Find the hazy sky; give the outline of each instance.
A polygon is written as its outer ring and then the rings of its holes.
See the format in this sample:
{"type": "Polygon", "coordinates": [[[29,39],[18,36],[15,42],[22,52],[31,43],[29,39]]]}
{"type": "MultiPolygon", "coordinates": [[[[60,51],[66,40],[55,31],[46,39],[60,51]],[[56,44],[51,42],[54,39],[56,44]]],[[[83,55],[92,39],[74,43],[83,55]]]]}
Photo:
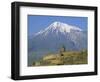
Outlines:
{"type": "Polygon", "coordinates": [[[28,35],[31,35],[41,30],[42,29],[46,28],[47,27],[54,22],[57,21],[65,23],[76,26],[84,30],[87,30],[87,24],[88,26],[87,22],[88,24],[88,18],[86,17],[76,17],[62,16],[47,16],[43,15],[45,16],[41,15],[28,15],[28,35]]]}

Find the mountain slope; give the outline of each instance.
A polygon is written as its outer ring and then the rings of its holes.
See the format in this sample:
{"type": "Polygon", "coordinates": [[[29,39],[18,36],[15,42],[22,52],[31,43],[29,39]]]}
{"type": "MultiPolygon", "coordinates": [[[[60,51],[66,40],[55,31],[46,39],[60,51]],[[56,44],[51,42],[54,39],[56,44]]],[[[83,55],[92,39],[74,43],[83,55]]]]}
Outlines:
{"type": "Polygon", "coordinates": [[[87,38],[86,32],[85,34],[83,30],[82,32],[82,28],[81,30],[80,28],[73,26],[63,23],[59,22],[55,22],[53,23],[48,27],[43,30],[42,30],[37,33],[32,37],[31,41],[29,41],[29,48],[32,49],[32,48],[36,50],[41,49],[47,48],[45,49],[53,48],[57,49],[58,48],[62,45],[65,45],[66,47],[66,49],[71,50],[76,49],[74,50],[78,50],[82,48],[86,48],[87,42],[86,44],[87,38]]]}

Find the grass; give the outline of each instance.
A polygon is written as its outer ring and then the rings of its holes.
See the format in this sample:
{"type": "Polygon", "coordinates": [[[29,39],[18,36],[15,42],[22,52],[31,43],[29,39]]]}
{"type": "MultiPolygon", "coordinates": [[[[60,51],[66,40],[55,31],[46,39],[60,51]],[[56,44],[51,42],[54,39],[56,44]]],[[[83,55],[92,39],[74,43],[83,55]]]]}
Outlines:
{"type": "Polygon", "coordinates": [[[83,64],[87,64],[88,63],[87,60],[87,56],[88,58],[87,54],[87,50],[83,50],[81,51],[66,51],[62,52],[62,55],[61,53],[57,54],[50,54],[46,55],[41,59],[39,61],[33,62],[32,66],[45,66],[58,65],[74,65],[83,64]]]}

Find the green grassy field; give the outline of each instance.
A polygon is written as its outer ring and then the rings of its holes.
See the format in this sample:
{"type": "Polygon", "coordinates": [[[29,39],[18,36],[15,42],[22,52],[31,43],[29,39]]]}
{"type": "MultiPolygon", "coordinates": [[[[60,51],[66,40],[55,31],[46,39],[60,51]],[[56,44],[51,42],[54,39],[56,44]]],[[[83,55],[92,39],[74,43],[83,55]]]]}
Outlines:
{"type": "Polygon", "coordinates": [[[87,60],[88,59],[87,56],[88,58],[87,51],[88,50],[83,50],[81,51],[66,51],[61,53],[55,54],[48,54],[46,55],[38,61],[33,62],[32,66],[46,66],[59,65],[74,65],[83,64],[87,64],[88,63],[87,60]]]}

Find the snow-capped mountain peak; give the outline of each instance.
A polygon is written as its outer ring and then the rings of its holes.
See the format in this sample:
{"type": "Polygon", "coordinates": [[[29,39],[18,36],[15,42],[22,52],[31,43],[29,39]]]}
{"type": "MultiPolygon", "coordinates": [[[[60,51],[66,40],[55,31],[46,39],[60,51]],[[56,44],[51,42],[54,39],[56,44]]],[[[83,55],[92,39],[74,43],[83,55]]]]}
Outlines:
{"type": "Polygon", "coordinates": [[[59,32],[64,33],[68,33],[72,30],[81,31],[83,30],[78,27],[74,26],[64,23],[57,21],[54,22],[46,28],[43,30],[42,30],[35,34],[36,35],[40,34],[45,33],[45,35],[49,32],[53,31],[52,32],[54,31],[54,32],[58,33],[59,32]]]}
{"type": "Polygon", "coordinates": [[[40,53],[44,55],[47,54],[47,52],[44,53],[46,54],[41,53],[44,52],[46,50],[51,52],[55,52],[59,50],[59,49],[63,44],[66,48],[66,50],[78,50],[87,49],[87,30],[85,33],[83,29],[83,31],[79,28],[78,27],[63,23],[59,22],[55,22],[51,24],[51,25],[35,34],[36,35],[31,36],[31,38],[29,38],[28,45],[29,43],[29,48],[30,52],[31,50],[35,51],[34,50],[38,52],[39,56],[40,54],[40,53]]]}
{"type": "Polygon", "coordinates": [[[62,32],[70,32],[72,30],[76,30],[81,31],[83,30],[78,27],[74,26],[64,23],[57,21],[53,23],[48,27],[53,29],[55,29],[53,30],[57,29],[61,31],[62,32]]]}

